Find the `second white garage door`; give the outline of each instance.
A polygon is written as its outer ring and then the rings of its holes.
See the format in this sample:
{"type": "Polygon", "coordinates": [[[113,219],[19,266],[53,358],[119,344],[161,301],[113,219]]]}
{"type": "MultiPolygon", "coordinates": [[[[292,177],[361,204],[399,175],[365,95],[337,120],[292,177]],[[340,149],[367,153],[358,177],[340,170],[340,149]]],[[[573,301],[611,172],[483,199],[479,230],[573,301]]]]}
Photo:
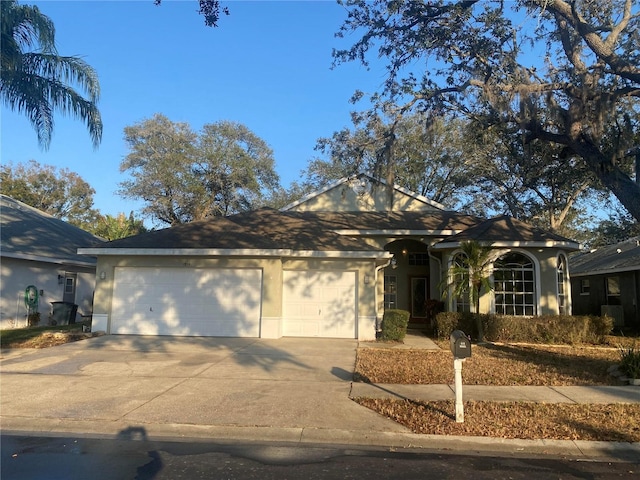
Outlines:
{"type": "Polygon", "coordinates": [[[258,337],[260,333],[262,271],[258,269],[217,269],[120,267],[115,269],[114,286],[112,302],[111,334],[119,334],[258,337]]]}
{"type": "Polygon", "coordinates": [[[356,272],[334,271],[283,271],[283,336],[350,338],[356,338],[356,272]]]}

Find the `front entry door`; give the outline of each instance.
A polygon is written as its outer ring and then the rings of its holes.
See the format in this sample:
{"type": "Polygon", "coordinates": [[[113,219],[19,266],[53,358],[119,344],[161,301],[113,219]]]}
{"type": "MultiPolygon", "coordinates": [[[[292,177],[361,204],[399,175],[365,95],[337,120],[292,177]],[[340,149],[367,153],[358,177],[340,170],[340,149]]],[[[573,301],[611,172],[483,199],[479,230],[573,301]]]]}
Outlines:
{"type": "Polygon", "coordinates": [[[75,303],[76,293],[76,288],[77,274],[73,273],[66,273],[64,280],[64,288],[63,301],[70,303],[75,303]]]}
{"type": "Polygon", "coordinates": [[[428,277],[413,277],[410,279],[411,293],[410,303],[411,307],[411,320],[425,320],[427,317],[427,313],[426,302],[429,297],[429,281],[428,277]]]}

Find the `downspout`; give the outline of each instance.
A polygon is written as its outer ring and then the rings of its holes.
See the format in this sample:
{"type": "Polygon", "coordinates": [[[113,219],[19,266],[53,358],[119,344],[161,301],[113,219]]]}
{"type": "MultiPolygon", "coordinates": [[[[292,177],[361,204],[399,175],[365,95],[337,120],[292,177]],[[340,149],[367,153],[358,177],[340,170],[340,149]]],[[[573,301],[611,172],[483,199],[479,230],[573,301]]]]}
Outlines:
{"type": "Polygon", "coordinates": [[[381,331],[380,318],[378,307],[379,306],[378,297],[378,292],[377,290],[379,271],[389,266],[393,257],[389,258],[387,262],[376,267],[374,275],[374,288],[375,296],[374,294],[375,310],[375,317],[376,315],[375,326],[376,332],[381,331]]]}

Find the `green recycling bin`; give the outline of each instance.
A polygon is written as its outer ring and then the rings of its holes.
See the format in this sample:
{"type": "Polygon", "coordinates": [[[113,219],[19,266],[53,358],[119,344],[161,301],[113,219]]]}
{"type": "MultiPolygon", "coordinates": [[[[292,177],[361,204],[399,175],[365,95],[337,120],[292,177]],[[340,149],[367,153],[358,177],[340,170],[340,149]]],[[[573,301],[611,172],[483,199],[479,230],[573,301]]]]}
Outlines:
{"type": "Polygon", "coordinates": [[[78,305],[70,302],[51,302],[52,306],[52,314],[51,316],[52,324],[57,325],[62,325],[75,324],[76,317],[78,305]]]}

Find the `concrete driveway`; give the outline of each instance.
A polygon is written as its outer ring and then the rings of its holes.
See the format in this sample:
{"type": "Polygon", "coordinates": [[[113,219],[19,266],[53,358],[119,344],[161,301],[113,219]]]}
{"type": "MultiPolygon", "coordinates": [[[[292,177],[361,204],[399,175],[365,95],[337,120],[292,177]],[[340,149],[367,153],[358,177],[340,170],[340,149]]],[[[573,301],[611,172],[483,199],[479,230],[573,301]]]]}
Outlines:
{"type": "Polygon", "coordinates": [[[408,432],[405,428],[358,405],[349,399],[357,340],[286,338],[275,340],[233,338],[193,338],[125,336],[103,336],[42,350],[3,350],[1,366],[0,412],[3,430],[113,434],[140,429],[147,434],[186,436],[233,436],[238,438],[255,435],[256,429],[265,437],[274,438],[312,436],[326,430],[336,436],[363,435],[408,432]]]}

